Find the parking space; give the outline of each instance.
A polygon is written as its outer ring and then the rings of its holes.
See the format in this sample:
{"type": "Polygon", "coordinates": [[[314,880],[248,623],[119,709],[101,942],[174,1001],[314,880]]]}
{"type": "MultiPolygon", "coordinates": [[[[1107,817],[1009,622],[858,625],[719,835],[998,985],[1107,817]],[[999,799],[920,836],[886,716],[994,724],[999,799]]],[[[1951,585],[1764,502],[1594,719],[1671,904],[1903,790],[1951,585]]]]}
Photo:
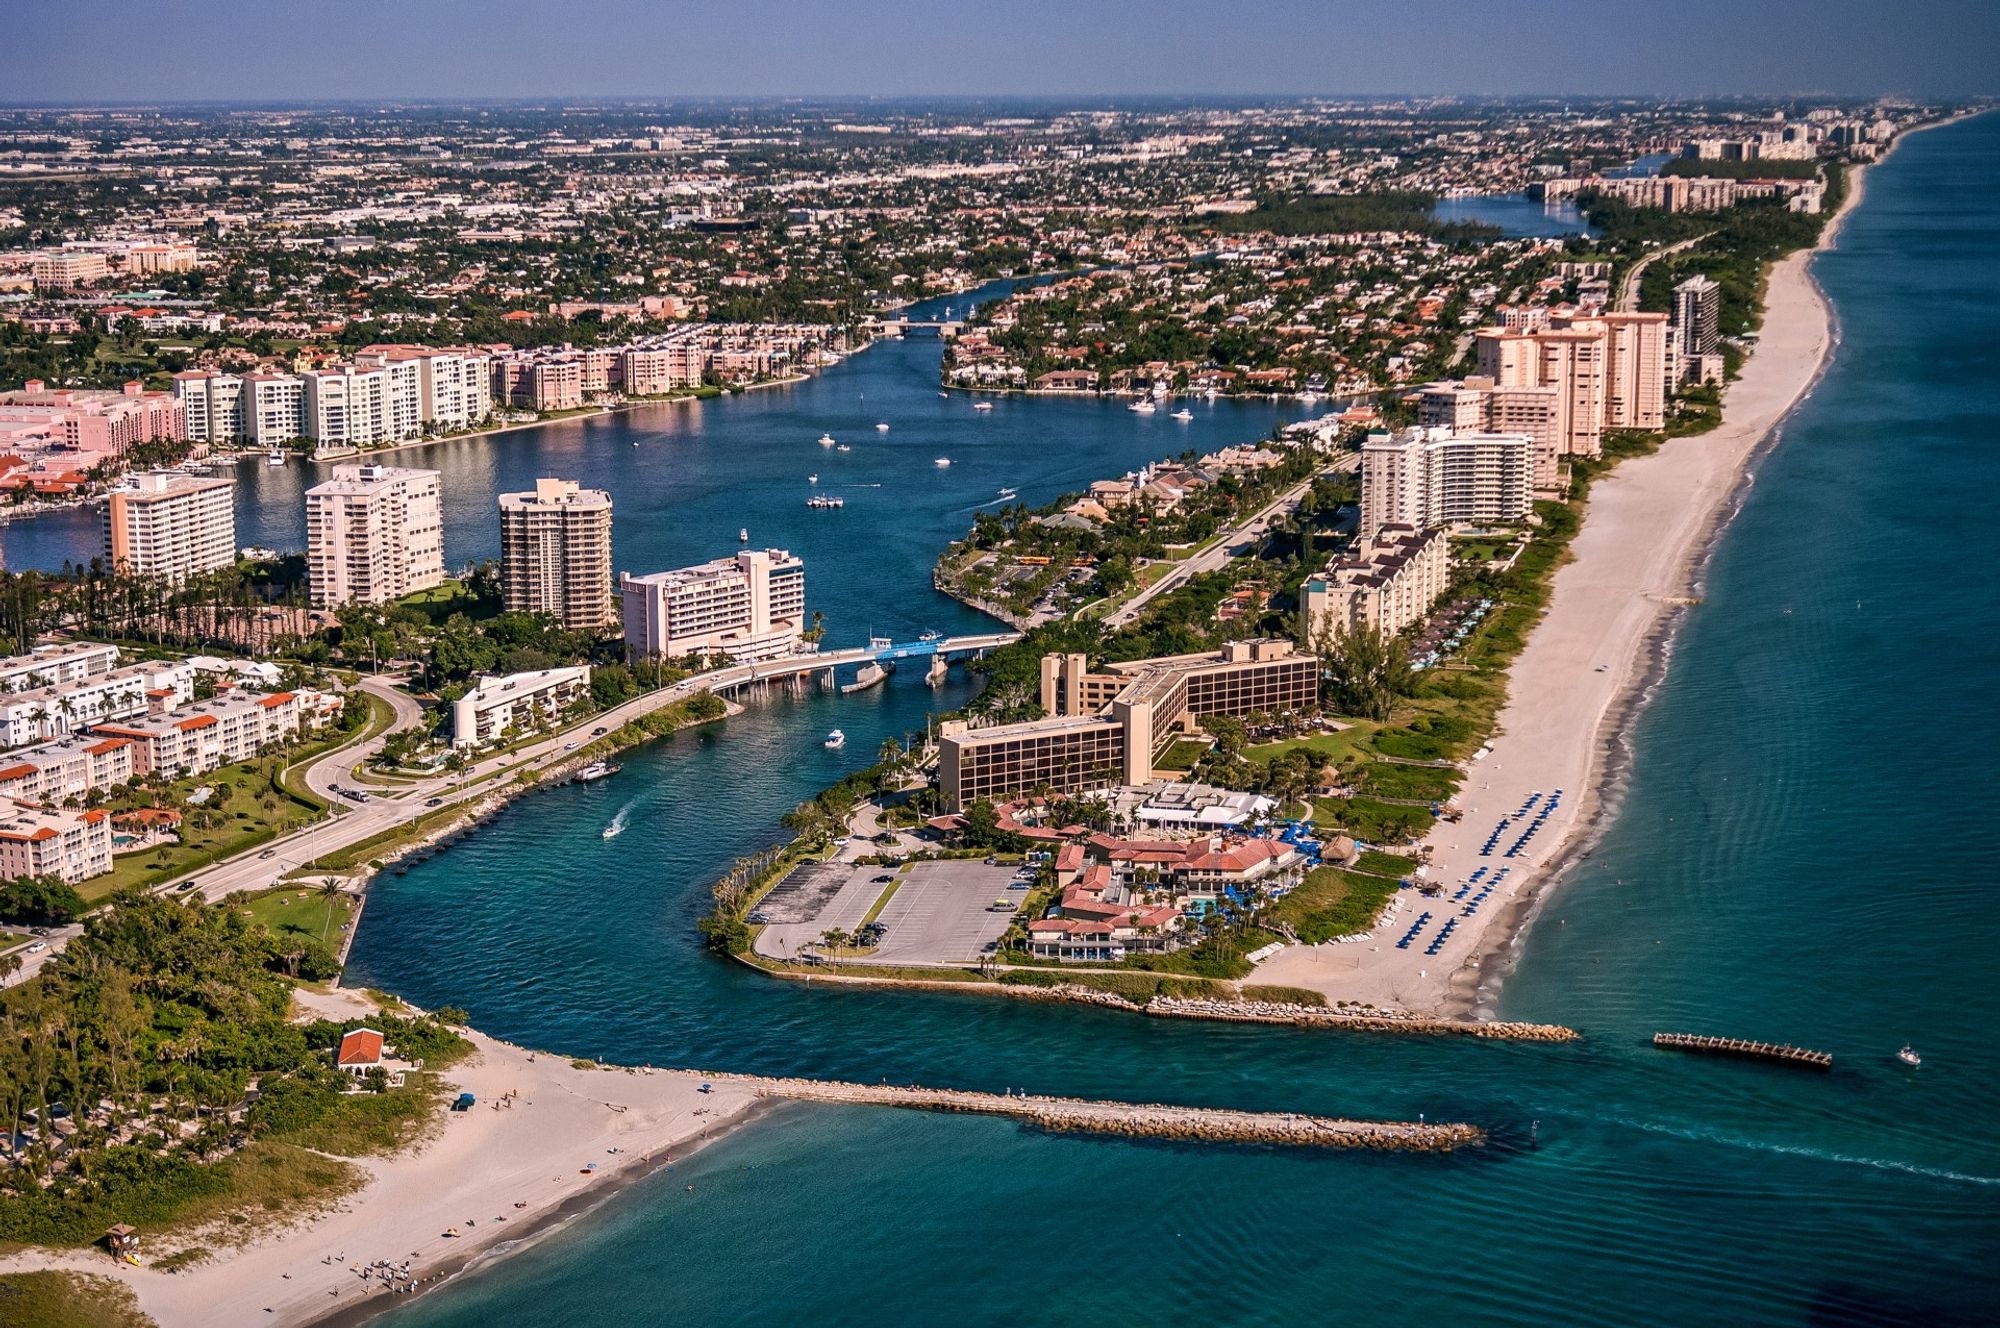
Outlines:
{"type": "Polygon", "coordinates": [[[831,863],[797,867],[753,909],[752,921],[767,922],[753,946],[757,954],[778,959],[795,958],[829,930],[854,931],[888,885],[876,879],[887,874],[884,868],[831,863]]]}
{"type": "Polygon", "coordinates": [[[913,863],[878,919],[886,929],[882,941],[865,962],[885,964],[962,964],[978,960],[986,944],[997,940],[1013,920],[1013,912],[988,911],[997,899],[1006,898],[1018,908],[1026,893],[1006,889],[1015,876],[1015,868],[1004,865],[988,866],[977,859],[913,863]]]}

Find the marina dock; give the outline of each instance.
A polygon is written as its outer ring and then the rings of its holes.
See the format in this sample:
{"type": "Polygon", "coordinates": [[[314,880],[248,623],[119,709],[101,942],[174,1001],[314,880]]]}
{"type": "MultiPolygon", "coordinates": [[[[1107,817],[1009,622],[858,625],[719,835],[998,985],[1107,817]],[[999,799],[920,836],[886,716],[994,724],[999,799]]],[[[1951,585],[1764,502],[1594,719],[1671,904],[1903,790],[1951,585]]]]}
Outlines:
{"type": "Polygon", "coordinates": [[[1832,1054],[1785,1044],[1776,1044],[1738,1039],[1679,1033],[1656,1032],[1652,1041],[1655,1047],[1771,1061],[1824,1070],[1831,1069],[1833,1062],[1832,1054]]]}

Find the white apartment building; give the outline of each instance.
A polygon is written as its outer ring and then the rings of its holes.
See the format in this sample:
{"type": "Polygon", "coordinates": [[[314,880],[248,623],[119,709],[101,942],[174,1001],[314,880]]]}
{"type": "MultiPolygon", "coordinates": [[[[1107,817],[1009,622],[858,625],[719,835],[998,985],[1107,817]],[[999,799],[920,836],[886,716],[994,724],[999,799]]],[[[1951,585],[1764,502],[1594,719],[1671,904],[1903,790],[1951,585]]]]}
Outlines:
{"type": "Polygon", "coordinates": [[[1308,648],[1315,648],[1324,638],[1364,629],[1392,636],[1425,619],[1448,585],[1450,572],[1448,537],[1443,529],[1389,524],[1358,540],[1353,553],[1335,558],[1321,574],[1308,578],[1302,590],[1303,629],[1308,648]]]}
{"type": "Polygon", "coordinates": [[[440,584],[444,578],[441,504],[438,471],[373,465],[335,466],[331,479],[306,491],[309,581],[314,605],[324,609],[355,602],[381,604],[440,584]]]}
{"type": "Polygon", "coordinates": [[[693,654],[724,654],[744,663],[797,652],[804,621],[804,562],[783,549],[750,550],[692,567],[640,576],[621,574],[619,585],[628,659],[671,659],[693,654]]]}
{"type": "Polygon", "coordinates": [[[125,573],[159,576],[174,582],[232,565],[236,555],[232,479],[206,478],[175,472],[154,472],[134,476],[128,486],[111,492],[104,515],[105,546],[110,565],[125,573]]]}
{"type": "Polygon", "coordinates": [[[1528,436],[1479,433],[1461,434],[1442,429],[1415,428],[1392,435],[1382,430],[1370,434],[1363,443],[1359,534],[1366,539],[1385,526],[1398,525],[1420,529],[1445,525],[1525,521],[1532,508],[1534,484],[1534,443],[1528,436]]]}
{"type": "Polygon", "coordinates": [[[103,738],[123,738],[133,743],[133,776],[141,778],[157,770],[173,777],[200,773],[248,760],[321,725],[340,709],[338,698],[304,689],[266,695],[248,694],[225,695],[166,713],[93,726],[93,734],[103,738]]]}
{"type": "Polygon", "coordinates": [[[258,445],[267,447],[296,440],[305,437],[305,385],[303,379],[296,375],[271,373],[244,374],[246,396],[244,414],[248,440],[258,445]]]}
{"type": "Polygon", "coordinates": [[[305,434],[321,447],[344,447],[407,440],[423,433],[422,366],[417,359],[401,359],[370,364],[360,363],[314,370],[304,375],[303,421],[305,434]]]}
{"type": "Polygon", "coordinates": [[[482,350],[467,348],[433,348],[396,344],[367,346],[356,357],[357,364],[370,366],[413,367],[416,374],[415,391],[416,418],[421,426],[440,432],[476,426],[489,418],[492,410],[491,357],[482,350]]]}
{"type": "Polygon", "coordinates": [[[244,379],[239,375],[203,370],[174,374],[174,396],[182,406],[186,441],[223,445],[240,443],[249,437],[248,405],[244,379]]]}
{"type": "Polygon", "coordinates": [[[1560,484],[1559,460],[1562,453],[1559,430],[1561,410],[1558,390],[1551,386],[1500,387],[1491,378],[1473,377],[1429,383],[1417,391],[1419,427],[1446,429],[1455,433],[1525,434],[1533,441],[1534,481],[1537,488],[1554,488],[1560,484]]]}
{"type": "Polygon", "coordinates": [[[36,688],[65,686],[107,674],[117,667],[118,648],[109,644],[80,642],[37,646],[27,654],[0,658],[0,692],[18,692],[36,688]]]}
{"type": "Polygon", "coordinates": [[[453,747],[460,748],[480,746],[499,740],[510,728],[527,726],[560,716],[572,703],[588,697],[591,674],[590,666],[574,666],[500,676],[480,676],[477,685],[453,704],[453,747]]]}
{"type": "Polygon", "coordinates": [[[0,878],[52,876],[74,885],[112,870],[110,814],[98,809],[77,814],[0,801],[0,878]]]}
{"type": "Polygon", "coordinates": [[[611,534],[613,502],[606,491],[580,488],[576,482],[542,477],[532,491],[499,494],[503,606],[507,611],[550,614],[568,630],[595,630],[613,626],[619,618],[612,600],[611,534]]]}
{"type": "Polygon", "coordinates": [[[0,734],[9,748],[46,740],[107,721],[128,719],[178,707],[192,699],[196,668],[184,661],[151,661],[118,668],[78,681],[0,695],[0,734]]]}

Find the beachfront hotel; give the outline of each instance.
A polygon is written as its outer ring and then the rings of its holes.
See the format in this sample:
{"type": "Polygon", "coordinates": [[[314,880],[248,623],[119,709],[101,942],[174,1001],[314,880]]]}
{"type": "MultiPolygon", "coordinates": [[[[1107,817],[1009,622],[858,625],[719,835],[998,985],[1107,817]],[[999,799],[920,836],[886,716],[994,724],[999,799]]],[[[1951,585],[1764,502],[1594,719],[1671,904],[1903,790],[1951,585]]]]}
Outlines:
{"type": "Polygon", "coordinates": [[[233,565],[236,553],[232,479],[205,478],[174,472],[153,472],[134,476],[127,487],[112,491],[104,513],[105,548],[111,565],[122,573],[157,576],[173,582],[233,565]]]}
{"type": "Polygon", "coordinates": [[[1447,588],[1450,572],[1448,537],[1442,529],[1388,524],[1359,540],[1353,552],[1333,559],[1323,572],[1307,579],[1301,591],[1304,638],[1310,644],[1360,629],[1392,636],[1423,620],[1447,588]]]}
{"type": "Polygon", "coordinates": [[[381,604],[440,584],[444,578],[439,471],[371,465],[335,466],[331,479],[306,491],[308,573],[314,607],[331,608],[355,602],[381,604]]]}
{"type": "Polygon", "coordinates": [[[1479,329],[1474,336],[1480,376],[1503,388],[1544,387],[1556,389],[1556,437],[1562,455],[1600,456],[1605,428],[1653,430],[1664,426],[1667,315],[1661,313],[1576,311],[1527,306],[1501,310],[1502,325],[1479,329]]]}
{"type": "Polygon", "coordinates": [[[1418,426],[1445,429],[1458,434],[1489,434],[1526,435],[1533,443],[1534,485],[1537,489],[1553,489],[1560,483],[1559,460],[1561,453],[1559,391],[1553,386],[1500,386],[1491,378],[1471,376],[1461,380],[1443,380],[1427,384],[1417,391],[1418,426]]]}
{"type": "Polygon", "coordinates": [[[505,611],[549,614],[568,630],[595,631],[615,625],[619,617],[612,601],[611,529],[613,500],[603,490],[583,489],[574,481],[541,477],[532,491],[499,494],[498,500],[501,528],[502,592],[505,611]]]}
{"type": "Polygon", "coordinates": [[[1439,428],[1413,428],[1393,434],[1380,430],[1367,435],[1361,450],[1361,494],[1359,534],[1365,539],[1387,525],[1415,528],[1524,521],[1531,512],[1535,482],[1535,441],[1523,434],[1459,433],[1439,428]]]}
{"type": "Polygon", "coordinates": [[[1147,783],[1154,778],[1154,762],[1178,736],[1196,729],[1200,716],[1311,712],[1319,703],[1319,660],[1285,640],[1232,641],[1218,652],[1110,664],[1105,672],[1091,672],[1083,654],[1050,654],[1041,661],[1041,702],[1046,718],[977,729],[961,721],[947,721],[940,729],[939,787],[947,809],[957,811],[972,802],[1042,788],[1068,793],[1147,783]]]}
{"type": "Polygon", "coordinates": [[[694,654],[722,654],[742,663],[796,653],[804,623],[804,562],[783,549],[750,550],[695,566],[636,577],[628,573],[620,575],[621,610],[628,659],[672,659],[694,654]]]}

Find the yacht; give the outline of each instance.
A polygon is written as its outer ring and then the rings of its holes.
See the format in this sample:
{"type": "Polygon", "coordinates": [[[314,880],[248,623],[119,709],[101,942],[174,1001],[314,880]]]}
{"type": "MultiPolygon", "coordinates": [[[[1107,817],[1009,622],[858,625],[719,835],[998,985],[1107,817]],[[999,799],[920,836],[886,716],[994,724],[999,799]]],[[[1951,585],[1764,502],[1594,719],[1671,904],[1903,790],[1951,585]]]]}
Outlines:
{"type": "Polygon", "coordinates": [[[1186,422],[1193,420],[1193,415],[1190,409],[1184,407],[1177,410],[1172,413],[1172,418],[1178,421],[1186,422]]]}
{"type": "Polygon", "coordinates": [[[582,768],[574,777],[574,781],[580,783],[594,782],[618,774],[622,767],[607,761],[595,761],[582,768]]]}
{"type": "Polygon", "coordinates": [[[820,446],[825,447],[831,447],[835,445],[836,440],[828,433],[823,432],[817,441],[820,446]]]}
{"type": "Polygon", "coordinates": [[[973,410],[981,412],[987,412],[993,410],[993,405],[989,402],[982,401],[973,403],[973,410]]]}
{"type": "Polygon", "coordinates": [[[1128,410],[1136,413],[1147,414],[1154,413],[1156,409],[1154,402],[1149,398],[1142,398],[1128,405],[1128,410]]]}
{"type": "Polygon", "coordinates": [[[1922,1062],[1921,1057],[1911,1046],[1905,1045],[1896,1054],[1899,1061],[1906,1065],[1914,1067],[1920,1066],[1922,1062]]]}
{"type": "Polygon", "coordinates": [[[815,494],[807,500],[806,504],[809,508],[820,509],[835,509],[844,508],[844,497],[815,494]]]}
{"type": "Polygon", "coordinates": [[[1012,487],[1001,488],[998,492],[998,497],[1003,500],[1012,500],[1016,498],[1018,491],[1012,487]]]}
{"type": "Polygon", "coordinates": [[[739,543],[747,543],[749,540],[749,534],[746,528],[739,528],[739,543]]]}
{"type": "Polygon", "coordinates": [[[808,480],[809,484],[817,484],[820,478],[816,472],[808,476],[808,480]]]}
{"type": "Polygon", "coordinates": [[[934,458],[934,466],[941,468],[948,467],[952,464],[951,458],[941,456],[934,458]]]}
{"type": "Polygon", "coordinates": [[[875,425],[876,431],[885,433],[889,431],[890,427],[887,422],[879,422],[875,425]]]}
{"type": "Polygon", "coordinates": [[[823,742],[823,746],[829,750],[837,750],[845,746],[846,738],[841,730],[836,728],[829,732],[823,742]]]}
{"type": "Polygon", "coordinates": [[[933,629],[922,632],[919,637],[920,642],[933,642],[942,639],[942,633],[937,630],[933,629]]]}
{"type": "Polygon", "coordinates": [[[272,447],[267,454],[267,465],[281,467],[286,464],[287,456],[284,450],[277,447],[272,447]]]}

